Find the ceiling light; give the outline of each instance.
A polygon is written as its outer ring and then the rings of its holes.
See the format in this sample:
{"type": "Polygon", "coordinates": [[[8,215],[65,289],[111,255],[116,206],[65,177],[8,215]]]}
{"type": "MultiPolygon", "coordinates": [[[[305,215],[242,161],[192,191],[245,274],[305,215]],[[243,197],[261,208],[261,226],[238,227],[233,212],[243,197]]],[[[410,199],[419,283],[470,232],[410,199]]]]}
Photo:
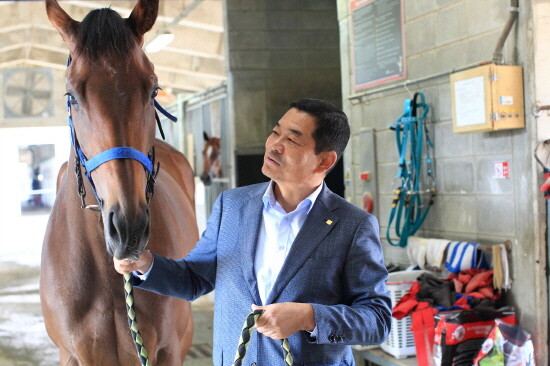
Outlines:
{"type": "Polygon", "coordinates": [[[163,33],[158,35],[154,38],[147,44],[145,48],[147,52],[152,53],[158,52],[159,51],[173,41],[174,37],[174,34],[170,33],[163,33]]]}

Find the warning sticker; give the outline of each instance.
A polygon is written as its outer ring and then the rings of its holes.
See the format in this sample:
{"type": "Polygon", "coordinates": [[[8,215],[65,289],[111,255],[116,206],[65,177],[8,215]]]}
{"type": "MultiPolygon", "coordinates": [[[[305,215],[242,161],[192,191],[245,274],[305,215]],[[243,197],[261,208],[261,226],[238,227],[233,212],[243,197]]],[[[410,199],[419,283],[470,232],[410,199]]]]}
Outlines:
{"type": "Polygon", "coordinates": [[[495,162],[494,169],[494,178],[497,179],[508,179],[510,176],[509,167],[509,163],[505,161],[500,161],[502,162],[495,162]]]}

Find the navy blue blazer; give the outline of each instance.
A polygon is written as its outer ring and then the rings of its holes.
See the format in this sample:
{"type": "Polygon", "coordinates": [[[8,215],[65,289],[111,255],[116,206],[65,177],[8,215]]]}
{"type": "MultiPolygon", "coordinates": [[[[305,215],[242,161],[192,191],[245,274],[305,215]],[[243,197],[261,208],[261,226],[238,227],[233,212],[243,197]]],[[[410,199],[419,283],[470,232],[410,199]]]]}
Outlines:
{"type": "MultiPolygon", "coordinates": [[[[355,365],[351,345],[369,345],[382,343],[390,331],[391,303],[386,287],[387,273],[384,265],[378,223],[375,217],[361,210],[330,191],[325,184],[294,242],[266,303],[295,302],[309,303],[313,306],[318,335],[316,339],[312,339],[308,332],[300,331],[288,337],[296,365],[355,365]]],[[[262,197],[267,187],[267,182],[223,192],[217,199],[205,230],[196,246],[185,259],[173,260],[154,254],[154,265],[146,282],[135,281],[139,288],[191,301],[215,289],[213,363],[217,366],[232,365],[244,320],[251,309],[251,304],[261,304],[253,266],[263,206],[262,197]]],[[[255,332],[252,337],[243,365],[273,366],[284,365],[280,340],[271,339],[255,332]]]]}

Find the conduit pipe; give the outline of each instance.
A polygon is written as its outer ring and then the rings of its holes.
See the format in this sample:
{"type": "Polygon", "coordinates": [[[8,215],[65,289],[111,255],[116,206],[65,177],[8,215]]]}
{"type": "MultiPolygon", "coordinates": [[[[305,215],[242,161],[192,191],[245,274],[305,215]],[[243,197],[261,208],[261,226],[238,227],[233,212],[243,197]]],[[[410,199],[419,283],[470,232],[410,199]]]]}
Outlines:
{"type": "Polygon", "coordinates": [[[507,21],[498,41],[493,54],[493,63],[498,65],[503,63],[503,59],[503,52],[502,52],[504,44],[518,16],[519,10],[519,0],[511,0],[510,9],[510,13],[507,21]]]}

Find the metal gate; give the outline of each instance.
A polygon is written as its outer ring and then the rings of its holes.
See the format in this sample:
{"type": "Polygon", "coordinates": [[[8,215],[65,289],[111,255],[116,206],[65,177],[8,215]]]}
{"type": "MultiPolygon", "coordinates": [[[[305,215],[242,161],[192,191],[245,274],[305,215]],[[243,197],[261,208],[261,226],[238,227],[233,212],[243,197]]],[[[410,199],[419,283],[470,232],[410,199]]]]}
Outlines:
{"type": "Polygon", "coordinates": [[[203,185],[200,180],[196,178],[196,200],[197,216],[199,223],[199,230],[201,230],[201,217],[204,211],[205,220],[210,214],[214,203],[220,193],[235,186],[234,182],[233,161],[233,144],[231,127],[229,123],[226,82],[220,85],[185,99],[183,105],[185,132],[185,141],[188,158],[192,160],[189,154],[193,155],[192,163],[197,178],[201,173],[204,165],[202,153],[205,142],[203,136],[204,131],[210,136],[220,137],[221,143],[221,154],[222,176],[212,179],[211,185],[203,185]]]}

